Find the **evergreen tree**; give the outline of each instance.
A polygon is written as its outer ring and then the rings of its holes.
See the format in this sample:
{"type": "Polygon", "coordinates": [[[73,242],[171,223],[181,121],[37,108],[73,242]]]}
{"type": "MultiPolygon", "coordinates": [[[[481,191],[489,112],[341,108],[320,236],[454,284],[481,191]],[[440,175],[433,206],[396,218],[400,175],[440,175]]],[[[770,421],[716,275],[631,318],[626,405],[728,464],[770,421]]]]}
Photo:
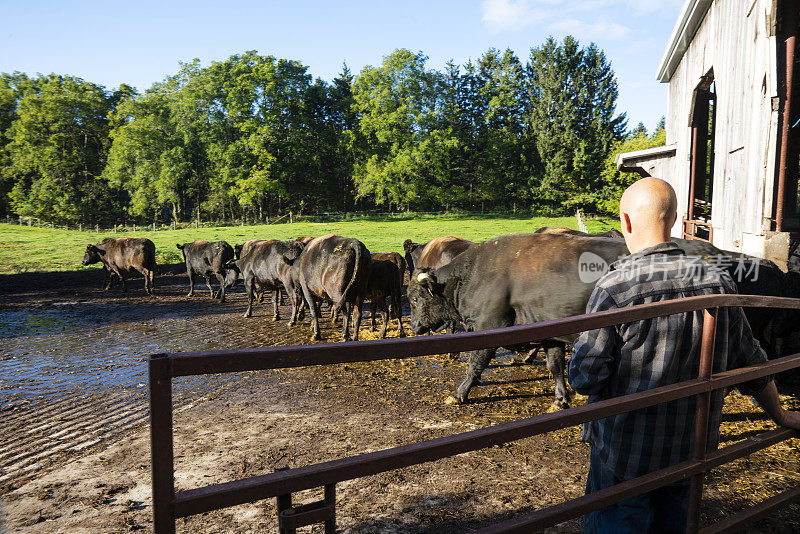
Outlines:
{"type": "Polygon", "coordinates": [[[564,204],[568,208],[574,205],[591,205],[598,189],[603,162],[614,142],[622,138],[626,123],[625,115],[615,115],[618,90],[613,71],[604,54],[593,44],[583,50],[572,36],[567,36],[560,45],[551,36],[542,46],[532,49],[528,65],[528,76],[530,104],[529,123],[542,166],[541,179],[534,193],[541,199],[552,204],[564,204]]]}

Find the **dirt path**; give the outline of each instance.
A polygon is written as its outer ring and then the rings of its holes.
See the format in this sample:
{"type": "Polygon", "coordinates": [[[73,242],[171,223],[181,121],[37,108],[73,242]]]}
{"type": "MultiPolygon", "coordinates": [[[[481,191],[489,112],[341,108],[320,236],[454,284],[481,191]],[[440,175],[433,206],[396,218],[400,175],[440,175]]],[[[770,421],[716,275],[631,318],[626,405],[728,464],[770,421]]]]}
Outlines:
{"type": "MultiPolygon", "coordinates": [[[[0,532],[124,532],[151,528],[149,434],[143,426],[146,416],[145,356],[151,352],[302,343],[311,335],[307,325],[294,330],[271,320],[271,304],[257,307],[253,319],[244,320],[245,295],[236,292],[222,306],[203,295],[186,300],[183,276],[163,276],[158,296],[145,299],[136,281],[130,294],[104,293],[63,278],[54,290],[51,279],[21,283],[20,292],[0,294],[0,375],[2,498],[0,502],[0,532]]],[[[176,381],[175,422],[176,482],[179,490],[259,474],[441,436],[543,413],[553,401],[553,385],[542,362],[522,367],[508,353],[495,360],[468,406],[448,406],[442,400],[464,372],[463,362],[440,357],[275,371],[176,381]]],[[[338,525],[342,532],[463,532],[582,494],[588,454],[575,427],[555,433],[341,484],[337,488],[338,525]]],[[[711,474],[705,515],[716,518],[800,482],[798,443],[786,443],[711,474]]],[[[275,532],[274,502],[264,501],[178,521],[179,532],[275,532]]],[[[771,425],[747,399],[734,393],[726,401],[725,440],[734,441],[771,425]]],[[[800,527],[796,505],[758,524],[758,532],[796,532],[800,527]]],[[[323,335],[336,340],[336,331],[324,320],[323,335]]],[[[571,532],[581,529],[575,520],[555,530],[571,532]]],[[[296,503],[315,499],[313,492],[297,497],[296,503]]]]}

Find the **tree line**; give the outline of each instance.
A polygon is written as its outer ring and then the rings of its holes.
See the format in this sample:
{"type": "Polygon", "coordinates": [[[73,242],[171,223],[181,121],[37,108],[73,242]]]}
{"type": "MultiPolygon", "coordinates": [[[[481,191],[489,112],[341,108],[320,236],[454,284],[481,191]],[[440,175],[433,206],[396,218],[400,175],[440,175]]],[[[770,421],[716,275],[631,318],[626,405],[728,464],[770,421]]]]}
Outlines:
{"type": "Polygon", "coordinates": [[[451,61],[441,70],[430,69],[425,54],[397,48],[377,66],[366,66],[356,75],[346,67],[330,82],[313,78],[302,63],[249,51],[203,67],[198,60],[180,65],[179,71],[141,93],[124,84],[113,91],[73,76],[51,74],[33,77],[20,73],[0,75],[0,217],[30,216],[61,223],[105,224],[124,220],[143,223],[213,218],[261,220],[288,212],[304,213],[412,210],[527,210],[560,213],[580,208],[593,212],[614,211],[614,195],[628,180],[609,165],[611,154],[626,144],[658,144],[663,127],[651,136],[641,126],[629,134],[625,115],[615,112],[619,87],[606,55],[594,43],[584,47],[568,36],[561,43],[551,38],[532,50],[524,63],[510,50],[490,49],[477,59],[460,66],[451,61]]]}

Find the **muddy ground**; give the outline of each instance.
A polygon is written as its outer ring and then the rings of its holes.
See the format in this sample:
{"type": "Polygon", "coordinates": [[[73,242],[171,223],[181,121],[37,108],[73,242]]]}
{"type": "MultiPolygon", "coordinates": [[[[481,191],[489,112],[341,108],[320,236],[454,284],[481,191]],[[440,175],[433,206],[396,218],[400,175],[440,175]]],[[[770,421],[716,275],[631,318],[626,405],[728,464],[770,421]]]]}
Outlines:
{"type": "MultiPolygon", "coordinates": [[[[185,298],[187,280],[177,265],[158,276],[158,295],[146,298],[137,279],[128,293],[99,291],[99,272],[38,273],[0,277],[0,532],[120,532],[151,530],[149,436],[146,426],[146,355],[155,352],[305,343],[311,333],[307,324],[294,329],[271,320],[271,304],[258,305],[252,319],[244,319],[245,295],[238,288],[223,305],[210,300],[203,289],[192,299],[185,298]]],[[[550,408],[555,391],[544,364],[522,365],[508,352],[497,358],[466,406],[445,405],[444,399],[464,371],[464,361],[444,356],[175,380],[176,487],[183,489],[255,475],[460,432],[543,413],[550,408]]],[[[465,532],[582,494],[589,450],[581,441],[578,427],[337,485],[338,526],[341,532],[465,532]]],[[[710,473],[703,512],[706,520],[716,519],[800,482],[800,452],[795,439],[710,473]]],[[[274,501],[263,501],[178,521],[178,532],[276,532],[274,501]]],[[[727,399],[722,440],[728,444],[773,426],[745,397],[733,392],[727,399]]],[[[800,526],[796,504],[758,523],[753,532],[798,532],[800,526]]],[[[785,404],[799,408],[797,384],[784,387],[785,404]]],[[[323,336],[338,340],[338,330],[324,320],[323,336]]],[[[577,520],[553,530],[571,532],[581,529],[577,520]]],[[[314,491],[296,496],[295,503],[319,498],[314,491]]],[[[373,337],[365,326],[363,336],[373,337]]]]}

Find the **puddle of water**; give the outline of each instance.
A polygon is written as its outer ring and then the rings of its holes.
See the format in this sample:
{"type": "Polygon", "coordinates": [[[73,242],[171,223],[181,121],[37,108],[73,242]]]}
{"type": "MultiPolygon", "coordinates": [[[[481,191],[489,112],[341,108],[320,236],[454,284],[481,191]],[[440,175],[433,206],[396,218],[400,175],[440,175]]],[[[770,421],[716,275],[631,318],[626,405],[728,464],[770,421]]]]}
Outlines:
{"type": "MultiPolygon", "coordinates": [[[[147,389],[147,356],[156,352],[207,349],[209,344],[198,333],[191,321],[172,313],[141,320],[141,309],[121,310],[109,315],[107,307],[69,304],[45,310],[0,310],[0,336],[3,340],[0,346],[0,407],[26,399],[62,398],[73,393],[83,393],[107,389],[126,390],[138,395],[147,389]]],[[[203,382],[207,377],[197,377],[190,380],[176,381],[176,389],[190,387],[203,382]]]]}

